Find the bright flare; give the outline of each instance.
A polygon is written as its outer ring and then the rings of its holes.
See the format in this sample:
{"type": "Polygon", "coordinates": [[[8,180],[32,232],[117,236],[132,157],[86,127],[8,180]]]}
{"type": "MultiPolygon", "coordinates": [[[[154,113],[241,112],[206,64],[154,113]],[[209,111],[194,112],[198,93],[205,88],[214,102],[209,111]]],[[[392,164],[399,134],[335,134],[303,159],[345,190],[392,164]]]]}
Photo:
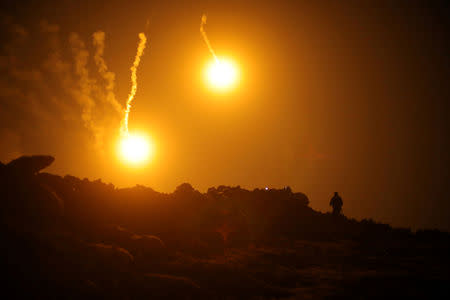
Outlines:
{"type": "Polygon", "coordinates": [[[212,87],[217,89],[224,90],[231,88],[236,83],[238,75],[237,69],[235,65],[232,61],[223,59],[219,59],[211,62],[211,64],[207,67],[206,74],[206,78],[212,87]]]}
{"type": "Polygon", "coordinates": [[[136,165],[138,164],[142,164],[146,162],[150,159],[153,154],[154,149],[149,139],[142,135],[133,134],[129,134],[121,138],[120,145],[120,149],[119,149],[121,156],[126,162],[131,163],[136,165]]]}

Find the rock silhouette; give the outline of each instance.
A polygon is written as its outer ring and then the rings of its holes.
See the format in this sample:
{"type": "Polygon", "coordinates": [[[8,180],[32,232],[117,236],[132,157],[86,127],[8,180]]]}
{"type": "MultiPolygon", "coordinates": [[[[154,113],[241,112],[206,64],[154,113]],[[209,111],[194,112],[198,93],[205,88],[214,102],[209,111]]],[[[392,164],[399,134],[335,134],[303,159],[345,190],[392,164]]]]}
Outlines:
{"type": "Polygon", "coordinates": [[[396,228],[370,220],[359,221],[342,216],[338,218],[329,213],[325,214],[313,210],[306,195],[287,188],[246,190],[240,187],[217,186],[202,194],[187,183],[183,183],[170,194],[159,193],[150,188],[139,186],[119,190],[111,184],[68,176],[63,177],[40,172],[55,160],[50,156],[22,157],[0,166],[1,224],[3,243],[1,257],[7,279],[3,290],[19,298],[28,297],[38,298],[191,299],[270,299],[278,298],[359,299],[435,298],[442,293],[448,293],[449,277],[447,266],[449,262],[450,234],[434,230],[423,230],[413,233],[408,229],[396,228]]]}
{"type": "Polygon", "coordinates": [[[15,174],[25,176],[33,175],[52,164],[55,158],[51,156],[37,155],[33,156],[23,156],[11,161],[5,166],[7,170],[6,171],[10,174],[15,174]]]}

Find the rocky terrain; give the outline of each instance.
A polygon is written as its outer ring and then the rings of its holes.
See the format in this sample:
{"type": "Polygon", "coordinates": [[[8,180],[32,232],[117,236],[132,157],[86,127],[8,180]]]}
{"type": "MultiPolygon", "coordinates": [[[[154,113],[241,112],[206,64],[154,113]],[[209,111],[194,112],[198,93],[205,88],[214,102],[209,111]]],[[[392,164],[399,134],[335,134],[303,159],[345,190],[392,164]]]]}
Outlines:
{"type": "Polygon", "coordinates": [[[306,194],[293,192],[290,188],[248,191],[239,187],[218,186],[201,193],[185,182],[169,195],[141,186],[119,190],[111,184],[68,176],[63,177],[40,172],[55,160],[49,156],[20,157],[0,167],[1,218],[3,279],[4,291],[15,298],[72,299],[104,298],[121,299],[412,299],[444,299],[449,296],[450,288],[449,260],[450,234],[434,230],[420,230],[416,232],[367,220],[358,221],[341,216],[320,213],[311,209],[306,194]]]}

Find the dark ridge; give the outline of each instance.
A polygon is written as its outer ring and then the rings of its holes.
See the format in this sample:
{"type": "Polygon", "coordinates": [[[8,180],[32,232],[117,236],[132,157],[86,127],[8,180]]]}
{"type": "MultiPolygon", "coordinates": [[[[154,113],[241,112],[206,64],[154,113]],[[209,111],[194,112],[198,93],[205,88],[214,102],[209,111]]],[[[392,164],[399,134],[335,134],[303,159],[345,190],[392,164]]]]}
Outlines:
{"type": "Polygon", "coordinates": [[[3,243],[2,264],[6,273],[5,291],[18,297],[55,298],[250,299],[303,298],[326,299],[396,299],[401,298],[432,299],[449,292],[449,266],[450,234],[436,230],[421,230],[414,232],[406,228],[396,228],[370,220],[357,221],[338,213],[320,213],[309,207],[308,197],[287,187],[283,189],[255,189],[251,191],[239,187],[217,186],[202,194],[187,183],[180,184],[173,193],[165,194],[143,186],[120,189],[99,180],[91,181],[67,175],[63,177],[39,172],[53,162],[54,158],[50,156],[20,157],[5,165],[0,164],[1,224],[3,243]]]}

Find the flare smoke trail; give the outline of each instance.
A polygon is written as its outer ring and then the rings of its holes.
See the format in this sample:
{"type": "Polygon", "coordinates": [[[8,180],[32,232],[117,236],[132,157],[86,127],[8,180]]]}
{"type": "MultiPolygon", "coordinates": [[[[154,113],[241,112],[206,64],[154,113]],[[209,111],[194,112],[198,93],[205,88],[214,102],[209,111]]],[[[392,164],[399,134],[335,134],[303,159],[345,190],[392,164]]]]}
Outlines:
{"type": "Polygon", "coordinates": [[[202,35],[204,40],[207,45],[210,52],[214,58],[216,62],[220,62],[219,61],[212,47],[210,42],[204,29],[204,25],[206,25],[207,18],[206,14],[203,14],[201,20],[200,31],[202,35]]]}
{"type": "Polygon", "coordinates": [[[123,113],[123,108],[121,104],[117,101],[114,93],[115,81],[115,74],[108,70],[106,63],[103,57],[104,53],[105,45],[105,33],[102,31],[97,31],[92,36],[95,49],[94,60],[97,67],[98,71],[101,76],[107,83],[106,88],[106,101],[112,105],[115,110],[119,113],[123,113]]]}
{"type": "Polygon", "coordinates": [[[95,107],[95,101],[92,96],[92,92],[95,82],[90,78],[87,66],[89,54],[84,43],[76,33],[72,33],[69,39],[74,57],[75,63],[75,72],[79,78],[79,83],[78,81],[79,88],[73,91],[75,99],[76,99],[82,108],[82,119],[85,127],[91,131],[95,138],[96,148],[101,149],[102,143],[103,129],[96,125],[93,118],[93,111],[95,107]]]}
{"type": "Polygon", "coordinates": [[[145,48],[147,39],[144,33],[139,33],[140,42],[139,42],[135,59],[131,68],[131,77],[132,85],[131,90],[126,103],[125,113],[121,128],[122,135],[128,135],[128,122],[131,105],[137,90],[137,77],[136,72],[140,62],[141,57],[145,48]]]}

